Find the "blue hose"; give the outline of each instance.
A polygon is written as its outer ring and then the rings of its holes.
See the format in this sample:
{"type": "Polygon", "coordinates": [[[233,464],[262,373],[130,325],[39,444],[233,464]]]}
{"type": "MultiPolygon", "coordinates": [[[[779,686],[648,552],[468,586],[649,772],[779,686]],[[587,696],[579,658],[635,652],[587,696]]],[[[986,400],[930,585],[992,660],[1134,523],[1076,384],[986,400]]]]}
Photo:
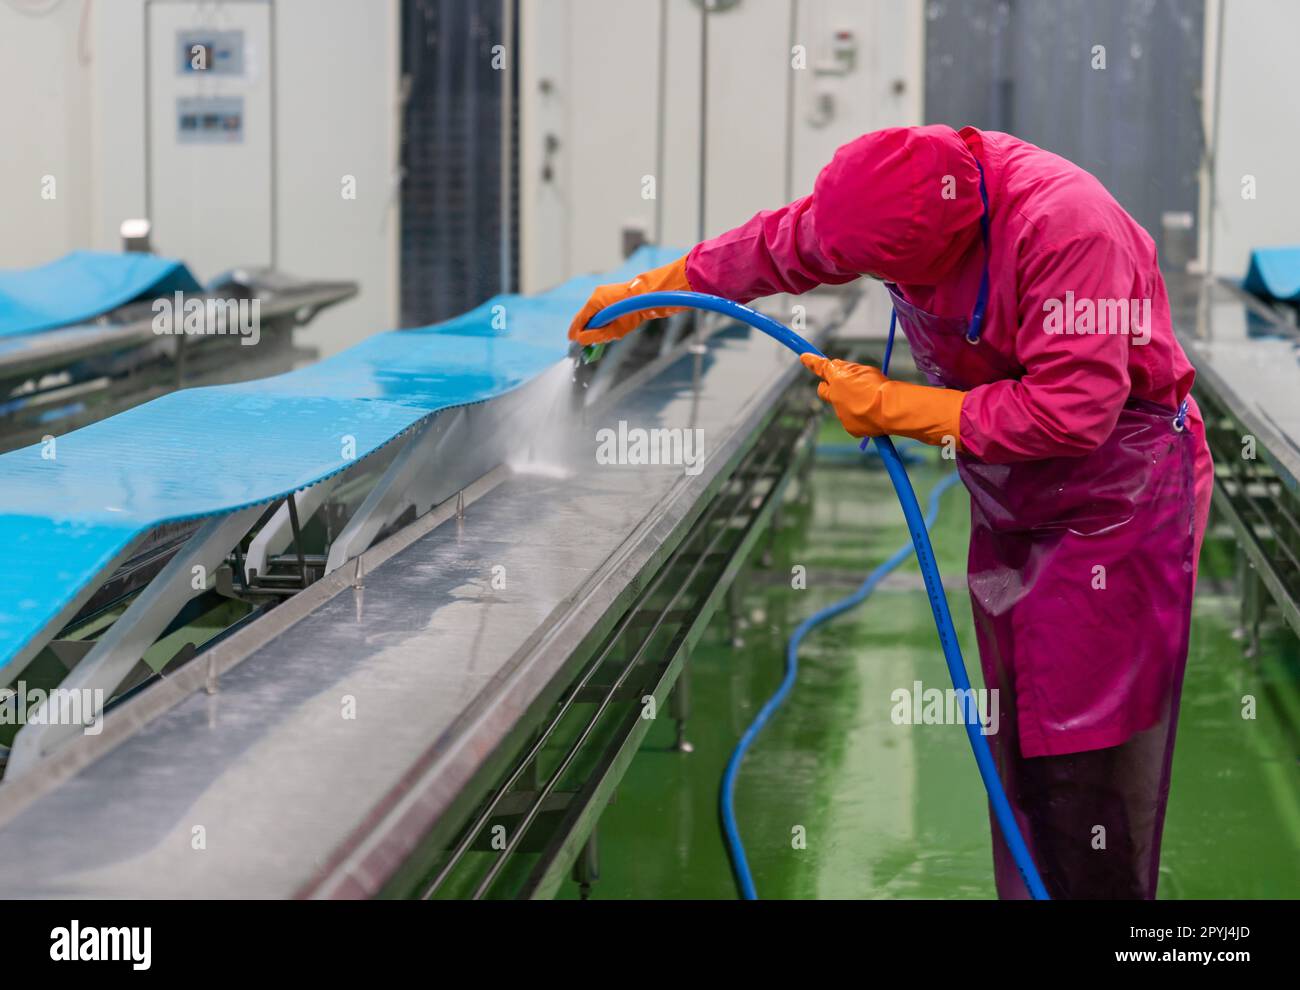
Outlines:
{"type": "MultiPolygon", "coordinates": [[[[797,648],[803,637],[817,625],[857,605],[869,595],[879,581],[914,549],[924,580],[938,634],[954,688],[969,699],[971,687],[929,537],[927,519],[923,517],[912,485],[892,440],[887,436],[876,439],[879,454],[895,489],[912,539],[912,548],[904,547],[877,568],[854,594],[807,618],[796,630],[787,646],[787,672],[780,686],[756,716],[732,754],[723,779],[721,810],[727,843],[738,887],[744,899],[758,899],[735,821],[733,796],[735,779],[746,749],[789,693],[797,673],[797,648]]],[[[738,303],[717,296],[671,290],[630,297],[600,311],[587,325],[595,330],[630,312],[668,307],[687,307],[721,313],[766,333],[796,353],[823,356],[817,348],[779,322],[738,303]]],[[[974,705],[961,705],[969,741],[1000,830],[1032,898],[1039,900],[1050,899],[1028,850],[1000,780],[974,705]]],[[[930,494],[931,523],[941,494],[951,482],[947,478],[930,494]]],[[[887,371],[896,325],[896,315],[892,320],[884,364],[887,371]]]]}
{"type": "MultiPolygon", "coordinates": [[[[736,883],[743,899],[758,899],[738,828],[734,806],[734,790],[740,767],[748,749],[772,716],[783,703],[794,685],[798,670],[798,651],[804,638],[816,627],[854,608],[866,600],[884,578],[912,556],[914,548],[909,542],[875,568],[852,594],[814,613],[798,625],[787,643],[785,676],[778,688],[760,710],[735,747],[723,775],[720,803],[722,825],[736,883]]],[[[933,524],[937,516],[941,496],[960,480],[954,471],[942,479],[931,491],[925,520],[928,527],[933,524]]]]}
{"type": "MultiPolygon", "coordinates": [[[[815,451],[819,458],[849,460],[856,462],[865,462],[865,457],[879,459],[879,449],[873,446],[863,447],[856,443],[846,444],[823,444],[819,443],[816,447],[815,451]]],[[[914,440],[910,446],[896,445],[904,464],[920,464],[925,462],[925,458],[919,455],[914,448],[925,446],[914,440]]]]}

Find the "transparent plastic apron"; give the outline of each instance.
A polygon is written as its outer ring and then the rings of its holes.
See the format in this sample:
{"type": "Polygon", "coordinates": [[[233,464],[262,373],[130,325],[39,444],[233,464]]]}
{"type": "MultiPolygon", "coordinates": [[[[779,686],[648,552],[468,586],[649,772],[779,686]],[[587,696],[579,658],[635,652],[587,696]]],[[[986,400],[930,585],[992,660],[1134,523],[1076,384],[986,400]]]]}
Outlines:
{"type": "MultiPolygon", "coordinates": [[[[1089,455],[993,465],[958,454],[958,468],[972,498],[968,580],[986,686],[998,689],[1000,729],[990,740],[1007,791],[1048,889],[1054,897],[1154,897],[1178,705],[1187,652],[1194,577],[1194,437],[1186,428],[1187,404],[1176,410],[1133,399],[1124,408],[1110,437],[1089,455]]],[[[894,285],[887,287],[918,367],[933,385],[964,390],[1019,376],[1022,369],[981,339],[988,294],[988,211],[981,170],[985,270],[972,319],[937,317],[909,303],[894,285]]],[[[996,881],[1002,897],[1028,896],[992,817],[996,881]]]]}

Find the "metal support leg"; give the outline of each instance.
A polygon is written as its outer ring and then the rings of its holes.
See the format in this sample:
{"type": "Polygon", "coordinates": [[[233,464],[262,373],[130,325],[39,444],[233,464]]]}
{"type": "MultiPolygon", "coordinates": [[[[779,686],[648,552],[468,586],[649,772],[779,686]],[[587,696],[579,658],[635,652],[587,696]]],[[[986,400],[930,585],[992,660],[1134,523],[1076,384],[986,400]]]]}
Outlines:
{"type": "Polygon", "coordinates": [[[184,605],[204,589],[194,587],[195,568],[201,567],[205,575],[212,576],[233,545],[242,538],[264,510],[260,505],[207,521],[184,548],[177,553],[62,682],[59,691],[80,691],[82,724],[37,724],[46,714],[54,715],[50,698],[34,711],[28,724],[17,733],[6,774],[9,779],[28,770],[59,745],[80,732],[102,713],[102,707],[184,605]]]}
{"type": "Polygon", "coordinates": [[[106,564],[96,577],[86,584],[46,625],[42,631],[15,654],[8,663],[0,668],[0,687],[8,685],[13,679],[17,678],[36,655],[57,636],[60,631],[72,620],[99,589],[121,566],[129,560],[146,541],[148,533],[141,533],[136,536],[119,554],[106,564]]]}
{"type": "Polygon", "coordinates": [[[303,548],[303,539],[295,499],[289,498],[285,503],[288,510],[293,542],[302,588],[307,589],[309,582],[303,548]]]}
{"type": "Polygon", "coordinates": [[[694,746],[686,739],[686,724],[690,714],[691,703],[690,688],[691,658],[688,652],[683,659],[682,668],[670,696],[670,714],[675,719],[676,735],[674,750],[687,754],[693,752],[694,746]]]}
{"type": "Polygon", "coordinates": [[[743,595],[739,583],[739,576],[728,588],[726,594],[726,600],[729,636],[733,648],[740,648],[744,646],[743,631],[745,622],[743,604],[743,595]]]}
{"type": "MultiPolygon", "coordinates": [[[[287,502],[277,509],[269,521],[259,532],[250,545],[244,565],[246,574],[251,578],[256,574],[266,574],[268,558],[286,551],[292,539],[292,528],[287,502]]],[[[336,476],[298,493],[293,496],[299,518],[304,523],[310,519],[323,504],[336,486],[342,475],[336,476]]]]}
{"type": "MultiPolygon", "coordinates": [[[[413,505],[419,515],[421,502],[428,502],[432,495],[427,492],[422,500],[418,491],[420,477],[429,475],[440,448],[458,446],[468,450],[468,408],[447,412],[418,427],[330,547],[326,568],[327,575],[368,549],[383,529],[413,505]]],[[[445,497],[450,497],[457,489],[453,488],[445,497]]]]}
{"type": "Polygon", "coordinates": [[[679,313],[669,317],[665,327],[659,353],[662,356],[671,352],[689,335],[694,326],[695,317],[702,315],[698,310],[688,313],[679,313]]]}
{"type": "MultiPolygon", "coordinates": [[[[530,412],[528,404],[535,388],[545,391],[549,374],[515,392],[492,401],[442,412],[416,429],[331,546],[326,566],[326,575],[367,550],[383,530],[412,508],[418,517],[456,494],[508,459],[538,424],[527,421],[530,412]],[[522,428],[512,426],[522,417],[526,422],[522,428]],[[521,416],[511,416],[512,411],[521,412],[521,416]]],[[[557,365],[553,372],[568,376],[568,368],[557,365]]]]}
{"type": "Polygon", "coordinates": [[[812,478],[813,469],[816,455],[810,455],[798,471],[798,504],[811,511],[814,496],[812,478]]]}
{"type": "Polygon", "coordinates": [[[621,380],[621,369],[634,349],[629,346],[620,346],[609,349],[596,365],[582,368],[579,373],[583,379],[581,388],[575,393],[575,398],[579,400],[579,407],[591,404],[621,380]]]}
{"type": "Polygon", "coordinates": [[[1245,642],[1244,655],[1247,659],[1258,656],[1259,642],[1259,632],[1264,610],[1267,591],[1261,578],[1245,552],[1239,552],[1240,565],[1239,569],[1242,593],[1242,619],[1241,636],[1245,642]]]}
{"type": "Polygon", "coordinates": [[[599,879],[599,866],[597,836],[597,831],[593,829],[573,866],[573,879],[578,884],[580,899],[585,900],[589,899],[592,884],[599,879]]]}

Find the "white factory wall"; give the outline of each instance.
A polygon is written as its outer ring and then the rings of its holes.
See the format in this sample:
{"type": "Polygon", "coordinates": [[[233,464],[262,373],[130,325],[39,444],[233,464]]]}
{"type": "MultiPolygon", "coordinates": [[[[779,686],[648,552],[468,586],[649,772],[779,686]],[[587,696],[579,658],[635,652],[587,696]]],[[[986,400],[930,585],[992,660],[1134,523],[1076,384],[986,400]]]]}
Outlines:
{"type": "MultiPolygon", "coordinates": [[[[1212,245],[1202,244],[1202,258],[1209,256],[1213,273],[1239,277],[1244,275],[1252,247],[1300,244],[1300,198],[1297,194],[1297,165],[1300,161],[1300,133],[1291,101],[1300,89],[1300,63],[1295,54],[1295,39],[1300,36],[1300,5],[1293,0],[1250,0],[1246,3],[1211,0],[1207,7],[1207,55],[1206,94],[1214,93],[1214,35],[1222,2],[1223,34],[1218,67],[1220,71],[1212,245]],[[1254,184],[1255,199],[1242,194],[1251,178],[1254,184]]],[[[1213,104],[1207,99],[1208,131],[1214,127],[1213,104]]]]}
{"type": "MultiPolygon", "coordinates": [[[[145,185],[146,119],[143,96],[145,75],[144,45],[145,27],[145,0],[118,0],[110,14],[99,4],[92,4],[91,78],[92,126],[93,139],[90,158],[85,164],[91,171],[94,193],[92,201],[90,243],[68,245],[69,249],[79,247],[112,250],[120,249],[120,223],[125,219],[147,216],[145,185]]],[[[159,250],[171,252],[172,245],[155,245],[159,250]]]]}
{"type": "MultiPolygon", "coordinates": [[[[303,343],[329,353],[397,323],[397,249],[399,209],[395,186],[398,149],[398,0],[275,0],[275,57],[276,267],[289,273],[311,278],[356,280],[362,286],[358,297],[323,314],[299,334],[303,343]],[[356,199],[343,199],[341,182],[345,174],[356,178],[356,199]]],[[[44,17],[30,17],[0,3],[0,134],[0,171],[7,236],[0,245],[0,267],[38,265],[76,248],[119,249],[119,222],[146,213],[144,54],[146,0],[66,0],[44,17]],[[40,198],[42,175],[55,175],[57,199],[40,198]]],[[[158,250],[187,259],[201,256],[195,275],[205,280],[230,267],[268,260],[260,236],[243,257],[233,219],[214,235],[211,218],[174,214],[157,218],[158,250]]],[[[261,0],[195,5],[178,0],[153,0],[156,6],[205,8],[208,17],[261,0]]],[[[172,112],[164,106],[156,116],[154,141],[170,132],[172,112]]],[[[153,44],[171,47],[175,39],[161,36],[153,44]]]]}
{"type": "Polygon", "coordinates": [[[61,255],[74,246],[87,246],[91,231],[90,106],[90,68],[79,58],[80,3],[64,3],[44,16],[31,16],[6,3],[0,3],[0,223],[5,235],[0,241],[0,268],[26,266],[61,255]],[[52,187],[43,177],[52,176],[52,187]]]}
{"type": "MultiPolygon", "coordinates": [[[[521,198],[524,288],[531,291],[617,261],[623,227],[639,225],[655,236],[656,203],[641,196],[645,176],[657,179],[665,242],[687,246],[698,238],[699,10],[690,0],[524,0],[521,12],[521,198]],[[664,156],[659,174],[656,120],[661,9],[666,9],[669,36],[664,156]],[[547,134],[557,137],[553,183],[541,181],[547,134]]],[[[303,276],[356,278],[363,286],[359,298],[321,316],[305,336],[328,351],[396,322],[398,208],[396,196],[398,0],[277,0],[277,264],[303,276]],[[338,195],[343,174],[357,176],[357,200],[338,195]]],[[[705,233],[714,234],[806,190],[838,144],[872,128],[921,120],[923,0],[799,0],[795,42],[808,46],[809,69],[790,70],[789,25],[792,0],[743,0],[711,18],[709,165],[705,233]],[[857,71],[848,77],[818,76],[835,29],[853,30],[859,47],[857,71]],[[796,86],[793,176],[786,177],[786,85],[796,86]]],[[[144,0],[65,0],[38,18],[0,2],[0,179],[6,236],[0,244],[0,267],[35,265],[77,248],[117,249],[120,220],[145,213],[144,0]]],[[[1213,269],[1240,275],[1252,246],[1300,242],[1300,202],[1289,182],[1300,153],[1300,130],[1275,124],[1277,102],[1300,87],[1300,66],[1287,47],[1300,30],[1300,7],[1291,0],[1224,2],[1214,221],[1202,233],[1213,238],[1213,269]],[[1242,197],[1244,177],[1254,177],[1256,199],[1242,197]]],[[[1213,94],[1219,0],[1208,0],[1206,94],[1213,94]]],[[[1206,101],[1206,130],[1216,126],[1212,103],[1206,101]]],[[[190,244],[158,245],[184,257],[190,244]]]]}
{"type": "MultiPolygon", "coordinates": [[[[521,210],[524,289],[531,292],[574,274],[610,267],[620,258],[623,227],[640,226],[655,237],[656,202],[641,195],[647,175],[655,177],[662,215],[662,242],[687,247],[699,239],[700,12],[690,0],[524,0],[521,16],[521,210]],[[662,174],[658,174],[657,120],[661,10],[667,10],[667,109],[662,174]],[[558,138],[558,151],[550,156],[555,180],[543,181],[548,133],[558,138]]],[[[791,69],[791,0],[741,0],[735,7],[711,15],[709,31],[709,128],[705,236],[721,232],[805,192],[839,145],[862,133],[885,126],[919,123],[922,113],[923,5],[921,0],[800,0],[794,42],[807,48],[807,69],[791,69]],[[858,46],[857,69],[847,76],[818,75],[815,68],[829,61],[834,31],[853,31],[858,46]],[[793,176],[787,176],[786,89],[794,81],[793,176]]]]}
{"type": "Polygon", "coordinates": [[[305,277],[353,279],[362,285],[357,298],[319,316],[304,332],[306,340],[327,354],[355,342],[359,335],[394,328],[398,323],[400,204],[398,185],[400,128],[399,85],[400,22],[398,0],[276,0],[279,102],[278,268],[305,277]],[[344,200],[340,190],[345,174],[356,178],[356,200],[344,200]]]}

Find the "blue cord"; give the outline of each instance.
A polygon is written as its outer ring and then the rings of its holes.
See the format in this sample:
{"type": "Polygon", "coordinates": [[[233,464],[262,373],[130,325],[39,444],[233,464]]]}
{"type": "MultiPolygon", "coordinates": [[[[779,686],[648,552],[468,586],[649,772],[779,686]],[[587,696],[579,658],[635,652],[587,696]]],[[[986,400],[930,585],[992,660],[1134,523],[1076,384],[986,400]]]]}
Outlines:
{"type": "MultiPolygon", "coordinates": [[[[758,899],[738,828],[734,806],[734,789],[742,761],[750,746],[775,712],[784,702],[794,685],[798,671],[798,651],[804,638],[816,627],[854,608],[866,600],[884,578],[913,555],[914,547],[908,542],[872,571],[858,589],[848,596],[816,612],[798,625],[787,643],[785,677],[776,691],[762,707],[735,747],[723,775],[720,802],[720,809],[724,834],[736,882],[743,899],[758,899]]],[[[938,513],[941,496],[960,480],[954,471],[945,477],[931,490],[926,518],[926,525],[933,525],[938,513]]]]}
{"type": "MultiPolygon", "coordinates": [[[[829,460],[851,460],[855,462],[865,462],[866,458],[879,459],[879,449],[874,446],[863,447],[858,443],[853,443],[818,443],[815,449],[817,456],[829,460]]],[[[906,440],[895,445],[905,464],[921,464],[927,460],[920,452],[927,446],[916,440],[906,440]]]]}
{"type": "MultiPolygon", "coordinates": [[[[766,702],[734,750],[724,775],[720,803],[726,839],[737,884],[744,899],[758,898],[735,821],[732,792],[743,753],[791,690],[797,671],[797,646],[811,628],[863,601],[881,579],[908,556],[909,548],[902,548],[876,569],[853,595],[815,614],[798,626],[787,648],[787,673],[776,693],[766,702]]],[[[923,517],[909,478],[891,438],[885,436],[876,439],[878,451],[896,491],[925,583],[937,631],[954,687],[958,692],[970,692],[971,688],[928,532],[929,520],[923,517]]],[[[771,336],[798,354],[811,353],[823,356],[817,348],[780,323],[745,306],[717,296],[671,290],[630,297],[600,311],[587,325],[595,330],[630,312],[667,307],[688,307],[716,312],[740,321],[771,336]]],[[[1038,900],[1050,899],[1034,864],[997,773],[993,758],[973,705],[962,704],[966,732],[998,825],[1031,896],[1038,900]]],[[[888,368],[896,326],[896,313],[891,320],[884,367],[888,368]]],[[[938,502],[949,478],[931,493],[931,518],[938,502]]]]}
{"type": "Polygon", "coordinates": [[[890,367],[897,323],[897,311],[891,306],[891,317],[885,352],[882,363],[882,373],[887,374],[890,367]]]}

